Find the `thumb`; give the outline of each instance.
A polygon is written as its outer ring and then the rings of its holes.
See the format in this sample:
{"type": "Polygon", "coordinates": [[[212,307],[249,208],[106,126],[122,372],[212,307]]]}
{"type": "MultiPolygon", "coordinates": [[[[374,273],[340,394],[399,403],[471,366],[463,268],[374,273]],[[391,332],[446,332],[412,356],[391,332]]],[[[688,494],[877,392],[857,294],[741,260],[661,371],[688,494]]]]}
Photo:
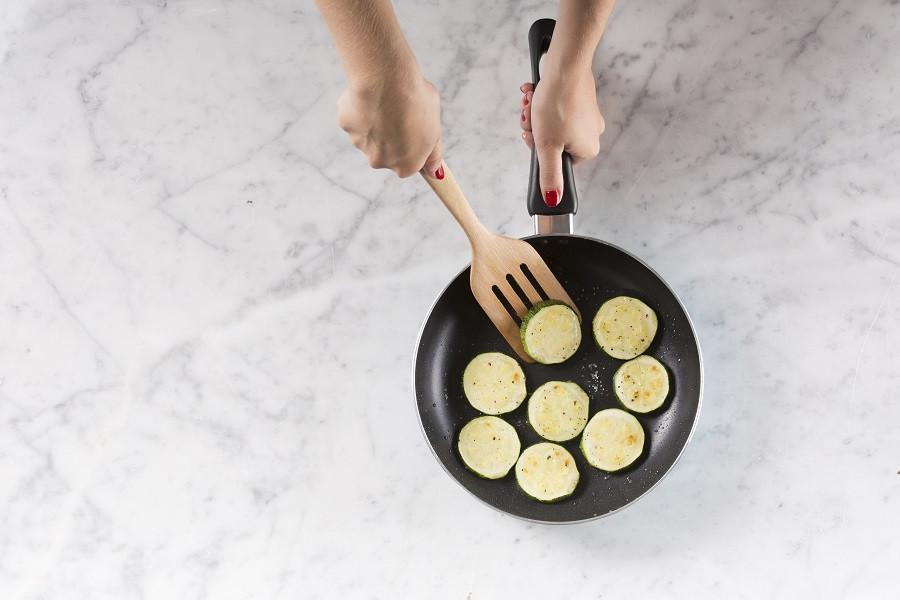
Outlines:
{"type": "Polygon", "coordinates": [[[562,153],[563,149],[560,147],[544,145],[538,145],[537,150],[538,159],[540,170],[540,184],[542,195],[546,204],[551,207],[558,205],[562,198],[563,190],[562,161],[562,153]]]}
{"type": "MultiPolygon", "coordinates": [[[[429,155],[423,167],[423,171],[430,176],[437,177],[436,171],[442,166],[442,141],[440,137],[435,146],[429,155]]],[[[443,174],[440,175],[439,179],[443,179],[443,174]]]]}

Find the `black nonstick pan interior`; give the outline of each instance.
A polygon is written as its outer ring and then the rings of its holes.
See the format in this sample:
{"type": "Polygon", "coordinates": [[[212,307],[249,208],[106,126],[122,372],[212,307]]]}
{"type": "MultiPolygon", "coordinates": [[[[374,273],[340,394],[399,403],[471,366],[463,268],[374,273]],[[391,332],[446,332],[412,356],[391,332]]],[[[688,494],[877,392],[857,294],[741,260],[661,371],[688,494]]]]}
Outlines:
{"type": "MultiPolygon", "coordinates": [[[[454,479],[479,499],[498,510],[528,520],[559,523],[583,521],[605,516],[634,502],[654,487],[676,462],[693,432],[702,397],[702,363],[700,351],[689,317],[677,297],[655,272],[634,256],[617,247],[591,238],[567,235],[541,235],[525,239],[537,249],[574,300],[583,315],[583,340],[577,354],[561,365],[529,364],[519,361],[525,371],[528,393],[549,380],[575,381],[590,396],[590,416],[603,408],[620,407],[611,388],[614,371],[624,362],[604,355],[593,340],[590,322],[603,301],[625,294],[641,299],[656,311],[659,321],[658,335],[646,353],[659,359],[670,371],[671,392],[663,407],[647,415],[636,415],[647,433],[644,454],[632,467],[618,473],[606,473],[590,466],[579,449],[580,436],[563,444],[575,457],[581,477],[574,495],[557,503],[541,503],[525,495],[517,486],[513,469],[503,480],[485,480],[465,468],[456,449],[460,429],[470,420],[480,415],[467,401],[462,390],[462,374],[468,362],[479,353],[496,350],[516,357],[476,302],[470,290],[468,267],[461,272],[437,299],[421,330],[414,365],[414,385],[422,428],[437,459],[454,479]]],[[[525,448],[542,440],[527,422],[527,399],[517,410],[501,416],[515,427],[525,448]]]]}

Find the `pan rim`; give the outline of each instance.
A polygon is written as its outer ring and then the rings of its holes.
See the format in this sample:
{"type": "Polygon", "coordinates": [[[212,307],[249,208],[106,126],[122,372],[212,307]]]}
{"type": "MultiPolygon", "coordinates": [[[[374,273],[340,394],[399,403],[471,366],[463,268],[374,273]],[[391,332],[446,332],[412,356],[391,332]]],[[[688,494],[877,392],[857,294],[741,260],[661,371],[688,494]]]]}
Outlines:
{"type": "Polygon", "coordinates": [[[702,408],[705,380],[702,350],[695,326],[689,312],[678,295],[661,275],[642,259],[631,252],[614,244],[586,235],[563,233],[529,235],[519,239],[526,240],[538,238],[577,238],[605,245],[623,253],[636,260],[651,272],[670,292],[685,315],[697,349],[700,379],[697,406],[686,441],[679,450],[674,460],[657,481],[641,494],[620,507],[606,513],[576,520],[550,521],[525,517],[500,508],[486,501],[467,488],[461,481],[450,472],[436,451],[427,434],[419,407],[416,381],[416,368],[423,334],[436,305],[459,276],[471,267],[471,261],[455,274],[434,299],[423,320],[418,333],[412,362],[412,376],[413,400],[415,404],[415,410],[422,434],[434,458],[450,479],[481,503],[502,514],[528,522],[551,525],[574,525],[598,520],[615,514],[639,501],[652,491],[674,468],[681,458],[685,450],[690,443],[696,430],[702,408]]]}

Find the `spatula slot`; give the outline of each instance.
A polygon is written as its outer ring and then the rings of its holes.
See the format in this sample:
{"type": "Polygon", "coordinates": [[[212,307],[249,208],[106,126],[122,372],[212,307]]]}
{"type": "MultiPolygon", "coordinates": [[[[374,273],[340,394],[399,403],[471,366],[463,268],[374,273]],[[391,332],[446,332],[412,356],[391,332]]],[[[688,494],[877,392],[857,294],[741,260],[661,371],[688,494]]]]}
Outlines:
{"type": "Polygon", "coordinates": [[[527,311],[533,304],[527,295],[516,280],[511,274],[507,274],[506,279],[512,289],[517,295],[527,311]]]}
{"type": "Polygon", "coordinates": [[[524,275],[543,301],[551,299],[549,297],[543,288],[538,282],[527,265],[528,264],[523,263],[519,265],[524,275]]]}
{"type": "Polygon", "coordinates": [[[491,289],[503,307],[517,324],[521,324],[521,319],[509,301],[497,285],[493,285],[491,289]]]}

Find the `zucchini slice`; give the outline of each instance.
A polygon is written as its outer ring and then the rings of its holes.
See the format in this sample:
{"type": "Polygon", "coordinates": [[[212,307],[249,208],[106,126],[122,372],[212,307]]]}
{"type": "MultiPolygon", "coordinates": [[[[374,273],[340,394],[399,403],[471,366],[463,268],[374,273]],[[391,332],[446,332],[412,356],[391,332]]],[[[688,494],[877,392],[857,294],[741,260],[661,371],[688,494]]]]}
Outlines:
{"type": "Polygon", "coordinates": [[[669,392],[669,378],[667,370],[656,358],[646,355],[642,355],[625,363],[616,371],[613,380],[616,395],[625,408],[638,413],[648,413],[662,406],[669,392]]]}
{"type": "Polygon", "coordinates": [[[525,315],[521,324],[521,337],[525,352],[539,363],[548,364],[556,364],[565,361],[575,353],[580,345],[582,337],[580,322],[576,313],[565,303],[555,300],[547,300],[535,304],[525,315]]]}
{"type": "Polygon", "coordinates": [[[543,438],[558,442],[573,439],[583,430],[588,421],[589,413],[589,397],[580,386],[573,382],[549,381],[534,391],[528,402],[528,417],[533,428],[543,438]]]}
{"type": "Polygon", "coordinates": [[[576,489],[579,479],[579,473],[573,456],[562,446],[547,442],[542,442],[529,447],[523,451],[516,464],[516,478],[520,487],[527,495],[542,502],[554,502],[570,496],[576,489]]]}
{"type": "Polygon", "coordinates": [[[604,471],[613,472],[631,465],[643,452],[645,433],[639,421],[632,415],[621,409],[612,408],[603,410],[594,415],[586,426],[582,437],[581,448],[586,458],[591,465],[604,471]]]}
{"type": "Polygon", "coordinates": [[[464,371],[463,386],[465,396],[473,407],[481,412],[492,415],[507,413],[519,407],[527,395],[524,371],[516,360],[505,354],[497,352],[482,353],[471,360],[464,371]]]}
{"type": "Polygon", "coordinates": [[[632,297],[620,296],[611,299],[604,303],[597,312],[593,321],[593,332],[596,343],[605,352],[614,358],[628,360],[642,354],[650,345],[657,332],[658,324],[656,313],[642,301],[632,297]]]}
{"type": "Polygon", "coordinates": [[[489,479],[498,479],[504,477],[515,464],[520,454],[521,444],[514,427],[499,417],[489,416],[482,416],[474,419],[463,427],[459,435],[458,450],[465,465],[479,476],[489,479]]]}

